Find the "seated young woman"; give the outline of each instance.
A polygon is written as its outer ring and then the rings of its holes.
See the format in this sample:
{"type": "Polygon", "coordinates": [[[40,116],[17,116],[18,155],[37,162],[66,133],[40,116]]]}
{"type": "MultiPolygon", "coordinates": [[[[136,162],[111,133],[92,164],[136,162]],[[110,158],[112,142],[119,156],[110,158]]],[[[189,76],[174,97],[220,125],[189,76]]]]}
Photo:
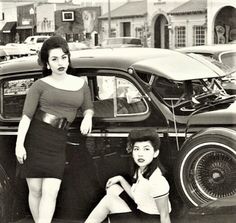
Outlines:
{"type": "Polygon", "coordinates": [[[170,215],[171,207],[169,199],[169,185],[166,179],[163,175],[164,170],[158,158],[160,145],[160,139],[155,130],[149,129],[143,129],[141,130],[132,130],[128,137],[128,146],[127,148],[128,152],[132,152],[133,161],[133,184],[131,185],[127,182],[125,178],[121,176],[114,176],[108,180],[106,186],[107,192],[106,194],[86,219],[85,223],[96,223],[103,222],[107,217],[111,223],[116,222],[120,222],[137,223],[141,222],[152,223],[150,222],[170,223],[170,215]]]}

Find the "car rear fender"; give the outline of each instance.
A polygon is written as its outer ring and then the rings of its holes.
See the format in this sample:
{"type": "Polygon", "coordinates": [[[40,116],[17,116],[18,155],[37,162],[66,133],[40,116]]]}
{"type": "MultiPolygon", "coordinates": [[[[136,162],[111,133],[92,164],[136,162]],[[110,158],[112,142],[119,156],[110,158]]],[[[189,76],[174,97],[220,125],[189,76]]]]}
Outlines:
{"type": "Polygon", "coordinates": [[[226,128],[217,127],[213,128],[208,128],[200,131],[190,136],[182,145],[180,150],[186,146],[189,142],[196,139],[197,138],[208,135],[219,135],[224,136],[228,138],[236,141],[236,131],[232,129],[226,128]]]}

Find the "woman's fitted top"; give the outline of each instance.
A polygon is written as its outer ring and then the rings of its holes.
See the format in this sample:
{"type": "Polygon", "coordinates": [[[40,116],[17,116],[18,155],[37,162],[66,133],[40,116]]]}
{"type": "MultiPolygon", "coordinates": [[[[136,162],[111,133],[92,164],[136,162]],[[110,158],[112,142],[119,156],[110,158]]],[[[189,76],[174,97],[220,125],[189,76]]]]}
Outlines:
{"type": "MultiPolygon", "coordinates": [[[[131,190],[134,200],[137,205],[137,208],[142,211],[149,214],[160,214],[157,208],[155,201],[156,199],[164,197],[169,195],[169,187],[170,189],[168,182],[162,174],[159,168],[157,168],[152,174],[149,179],[144,178],[140,172],[139,170],[138,173],[138,179],[136,183],[132,185],[131,190]]],[[[168,199],[169,207],[169,213],[171,210],[171,206],[169,201],[168,199]]]]}
{"type": "Polygon", "coordinates": [[[28,116],[31,120],[35,113],[38,108],[43,111],[51,114],[55,115],[60,118],[67,118],[68,122],[72,122],[75,118],[79,108],[82,108],[82,112],[88,109],[93,109],[93,104],[91,98],[90,89],[85,81],[83,85],[80,89],[75,91],[71,90],[67,90],[59,89],[39,79],[33,83],[28,92],[26,98],[23,110],[23,115],[28,116]]]}

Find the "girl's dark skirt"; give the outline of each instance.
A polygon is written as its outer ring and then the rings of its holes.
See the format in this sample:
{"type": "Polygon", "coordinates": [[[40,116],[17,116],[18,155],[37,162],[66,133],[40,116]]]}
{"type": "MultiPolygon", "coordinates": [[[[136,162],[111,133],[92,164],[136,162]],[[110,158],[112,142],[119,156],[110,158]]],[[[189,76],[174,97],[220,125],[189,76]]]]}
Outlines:
{"type": "Polygon", "coordinates": [[[18,165],[19,168],[18,173],[21,178],[55,178],[62,179],[64,171],[65,163],[65,151],[67,136],[67,131],[65,130],[53,127],[51,125],[36,119],[32,119],[30,126],[25,139],[25,147],[27,154],[27,158],[22,165],[18,165]]]}
{"type": "Polygon", "coordinates": [[[154,215],[145,213],[138,209],[136,204],[124,190],[119,196],[124,200],[131,210],[131,212],[125,213],[119,213],[109,214],[109,218],[111,223],[156,223],[160,222],[160,215],[154,215]]]}

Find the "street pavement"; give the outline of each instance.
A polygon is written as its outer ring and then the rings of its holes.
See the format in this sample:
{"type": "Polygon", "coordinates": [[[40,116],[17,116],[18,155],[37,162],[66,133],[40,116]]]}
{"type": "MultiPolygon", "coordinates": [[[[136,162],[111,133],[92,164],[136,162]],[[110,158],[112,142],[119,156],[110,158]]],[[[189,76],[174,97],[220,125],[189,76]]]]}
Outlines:
{"type": "MultiPolygon", "coordinates": [[[[232,196],[230,197],[224,198],[216,200],[217,201],[210,202],[201,207],[193,208],[189,208],[184,205],[180,201],[176,196],[173,200],[173,210],[171,213],[171,222],[174,223],[236,223],[236,196],[232,196]]],[[[52,223],[82,223],[84,220],[65,220],[54,219],[52,223]]],[[[33,219],[29,216],[21,220],[13,223],[33,223],[33,219]]]]}
{"type": "MultiPolygon", "coordinates": [[[[235,223],[236,221],[236,207],[233,208],[225,209],[220,208],[218,209],[209,210],[205,209],[205,211],[197,209],[186,210],[186,213],[180,216],[171,215],[171,222],[174,223],[235,223]]],[[[78,221],[72,220],[64,220],[54,219],[52,223],[83,223],[83,220],[76,220],[78,221]]],[[[33,220],[29,217],[14,223],[33,223],[33,220]]]]}

